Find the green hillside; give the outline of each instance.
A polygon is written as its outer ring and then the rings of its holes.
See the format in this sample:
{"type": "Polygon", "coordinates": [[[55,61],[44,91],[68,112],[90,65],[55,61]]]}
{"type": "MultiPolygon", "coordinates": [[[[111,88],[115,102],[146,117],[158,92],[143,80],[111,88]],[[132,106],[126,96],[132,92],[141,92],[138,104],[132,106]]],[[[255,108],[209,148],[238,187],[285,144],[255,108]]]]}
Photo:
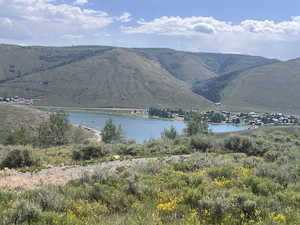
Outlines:
{"type": "Polygon", "coordinates": [[[270,63],[278,62],[278,60],[274,59],[270,59],[258,56],[243,55],[237,54],[231,54],[211,53],[194,53],[199,57],[200,57],[203,62],[204,63],[208,66],[209,70],[214,72],[218,74],[219,75],[224,75],[229,74],[235,72],[247,70],[247,69],[263,65],[272,64],[270,63]]]}
{"type": "Polygon", "coordinates": [[[135,49],[140,53],[149,58],[157,61],[174,76],[178,79],[182,80],[193,86],[196,82],[203,81],[216,78],[222,75],[230,73],[244,70],[258,66],[264,65],[272,63],[279,61],[278,60],[263,58],[263,57],[233,54],[207,53],[195,53],[189,52],[177,51],[170,49],[135,49]]]}
{"type": "Polygon", "coordinates": [[[0,85],[0,96],[6,94],[24,96],[30,98],[41,99],[36,103],[40,105],[65,106],[102,107],[147,107],[151,106],[164,107],[206,107],[212,105],[209,101],[202,97],[193,93],[185,83],[176,79],[156,62],[136,54],[134,51],[127,49],[115,48],[99,55],[48,70],[43,72],[35,73],[5,83],[0,85]]]}
{"type": "Polygon", "coordinates": [[[56,67],[65,65],[70,63],[76,61],[99,54],[108,49],[112,47],[90,46],[66,47],[57,48],[53,47],[35,47],[27,46],[27,47],[11,45],[0,45],[0,83],[19,77],[25,76],[37,72],[52,69],[56,67]]]}
{"type": "Polygon", "coordinates": [[[0,45],[0,96],[18,96],[36,99],[35,104],[40,105],[89,107],[154,107],[190,108],[195,107],[204,109],[210,106],[212,101],[217,102],[221,100],[222,92],[233,80],[239,77],[241,73],[258,66],[275,63],[277,60],[254,56],[232,54],[200,53],[177,51],[170,49],[133,49],[99,46],[53,47],[0,45]]]}
{"type": "Polygon", "coordinates": [[[186,52],[177,51],[169,49],[136,49],[140,54],[150,59],[158,62],[177,79],[184,81],[191,85],[196,81],[201,80],[205,80],[219,75],[212,71],[211,71],[206,64],[204,64],[201,58],[194,54],[186,52]]]}
{"type": "Polygon", "coordinates": [[[242,73],[234,79],[226,86],[221,95],[221,102],[226,105],[241,109],[246,108],[254,110],[275,111],[279,111],[296,113],[300,113],[300,95],[299,91],[300,85],[300,60],[293,60],[285,62],[281,62],[252,69],[242,73]]]}

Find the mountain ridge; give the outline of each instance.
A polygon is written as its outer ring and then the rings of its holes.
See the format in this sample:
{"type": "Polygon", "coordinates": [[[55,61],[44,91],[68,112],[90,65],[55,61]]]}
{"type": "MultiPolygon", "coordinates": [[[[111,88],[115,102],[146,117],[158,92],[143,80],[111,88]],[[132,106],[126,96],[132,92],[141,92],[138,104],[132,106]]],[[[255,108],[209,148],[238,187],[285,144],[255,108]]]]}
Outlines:
{"type": "MultiPolygon", "coordinates": [[[[0,45],[0,96],[12,96],[16,95],[31,98],[42,99],[37,104],[43,105],[89,107],[140,107],[145,108],[149,107],[194,108],[204,109],[212,107],[214,102],[221,102],[239,108],[239,102],[243,102],[237,96],[243,96],[243,93],[236,92],[234,97],[229,90],[233,83],[246,73],[255,78],[257,70],[254,69],[279,63],[286,64],[294,60],[282,61],[256,56],[220,53],[206,53],[179,51],[166,48],[128,48],[108,46],[81,46],[57,47],[0,45]]],[[[267,73],[260,76],[270,77],[267,73]]]]}

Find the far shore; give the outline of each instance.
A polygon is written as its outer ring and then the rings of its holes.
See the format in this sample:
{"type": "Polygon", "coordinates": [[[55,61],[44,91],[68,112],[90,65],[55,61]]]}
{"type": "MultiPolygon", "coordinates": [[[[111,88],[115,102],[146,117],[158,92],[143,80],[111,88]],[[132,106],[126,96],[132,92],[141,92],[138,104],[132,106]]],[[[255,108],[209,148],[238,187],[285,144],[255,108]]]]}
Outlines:
{"type": "Polygon", "coordinates": [[[62,110],[68,112],[92,112],[110,115],[127,116],[141,117],[155,119],[164,120],[179,121],[183,121],[183,119],[181,118],[164,118],[153,116],[148,116],[148,114],[145,114],[145,109],[135,108],[90,108],[70,107],[65,107],[45,106],[33,106],[33,107],[41,110],[45,110],[49,111],[54,110],[62,110]]]}

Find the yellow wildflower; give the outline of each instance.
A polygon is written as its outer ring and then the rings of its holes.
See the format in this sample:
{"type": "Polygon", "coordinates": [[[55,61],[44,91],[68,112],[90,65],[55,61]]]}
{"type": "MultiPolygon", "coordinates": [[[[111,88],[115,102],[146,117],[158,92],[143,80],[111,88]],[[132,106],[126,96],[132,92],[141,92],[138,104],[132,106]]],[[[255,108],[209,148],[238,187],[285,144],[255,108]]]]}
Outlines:
{"type": "Polygon", "coordinates": [[[213,185],[214,184],[220,187],[224,187],[226,185],[231,183],[231,181],[227,179],[223,178],[219,179],[220,180],[216,179],[213,181],[213,185]]]}

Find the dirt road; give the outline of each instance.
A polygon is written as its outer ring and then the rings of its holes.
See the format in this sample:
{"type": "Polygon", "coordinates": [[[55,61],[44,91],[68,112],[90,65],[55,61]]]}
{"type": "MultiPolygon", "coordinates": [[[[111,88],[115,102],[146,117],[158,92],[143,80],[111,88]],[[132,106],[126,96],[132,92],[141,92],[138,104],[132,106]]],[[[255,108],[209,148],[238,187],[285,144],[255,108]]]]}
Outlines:
{"type": "Polygon", "coordinates": [[[160,158],[145,158],[128,160],[120,161],[114,161],[88,165],[86,166],[72,166],[52,168],[48,169],[44,169],[38,172],[34,173],[26,172],[28,173],[13,173],[2,171],[0,177],[0,187],[6,187],[10,189],[21,188],[29,189],[33,189],[47,184],[65,184],[69,181],[75,179],[81,178],[83,176],[90,175],[100,170],[107,169],[111,171],[115,171],[118,167],[139,165],[144,164],[148,162],[160,160],[164,162],[171,161],[180,161],[190,156],[170,156],[172,157],[160,158]]]}

